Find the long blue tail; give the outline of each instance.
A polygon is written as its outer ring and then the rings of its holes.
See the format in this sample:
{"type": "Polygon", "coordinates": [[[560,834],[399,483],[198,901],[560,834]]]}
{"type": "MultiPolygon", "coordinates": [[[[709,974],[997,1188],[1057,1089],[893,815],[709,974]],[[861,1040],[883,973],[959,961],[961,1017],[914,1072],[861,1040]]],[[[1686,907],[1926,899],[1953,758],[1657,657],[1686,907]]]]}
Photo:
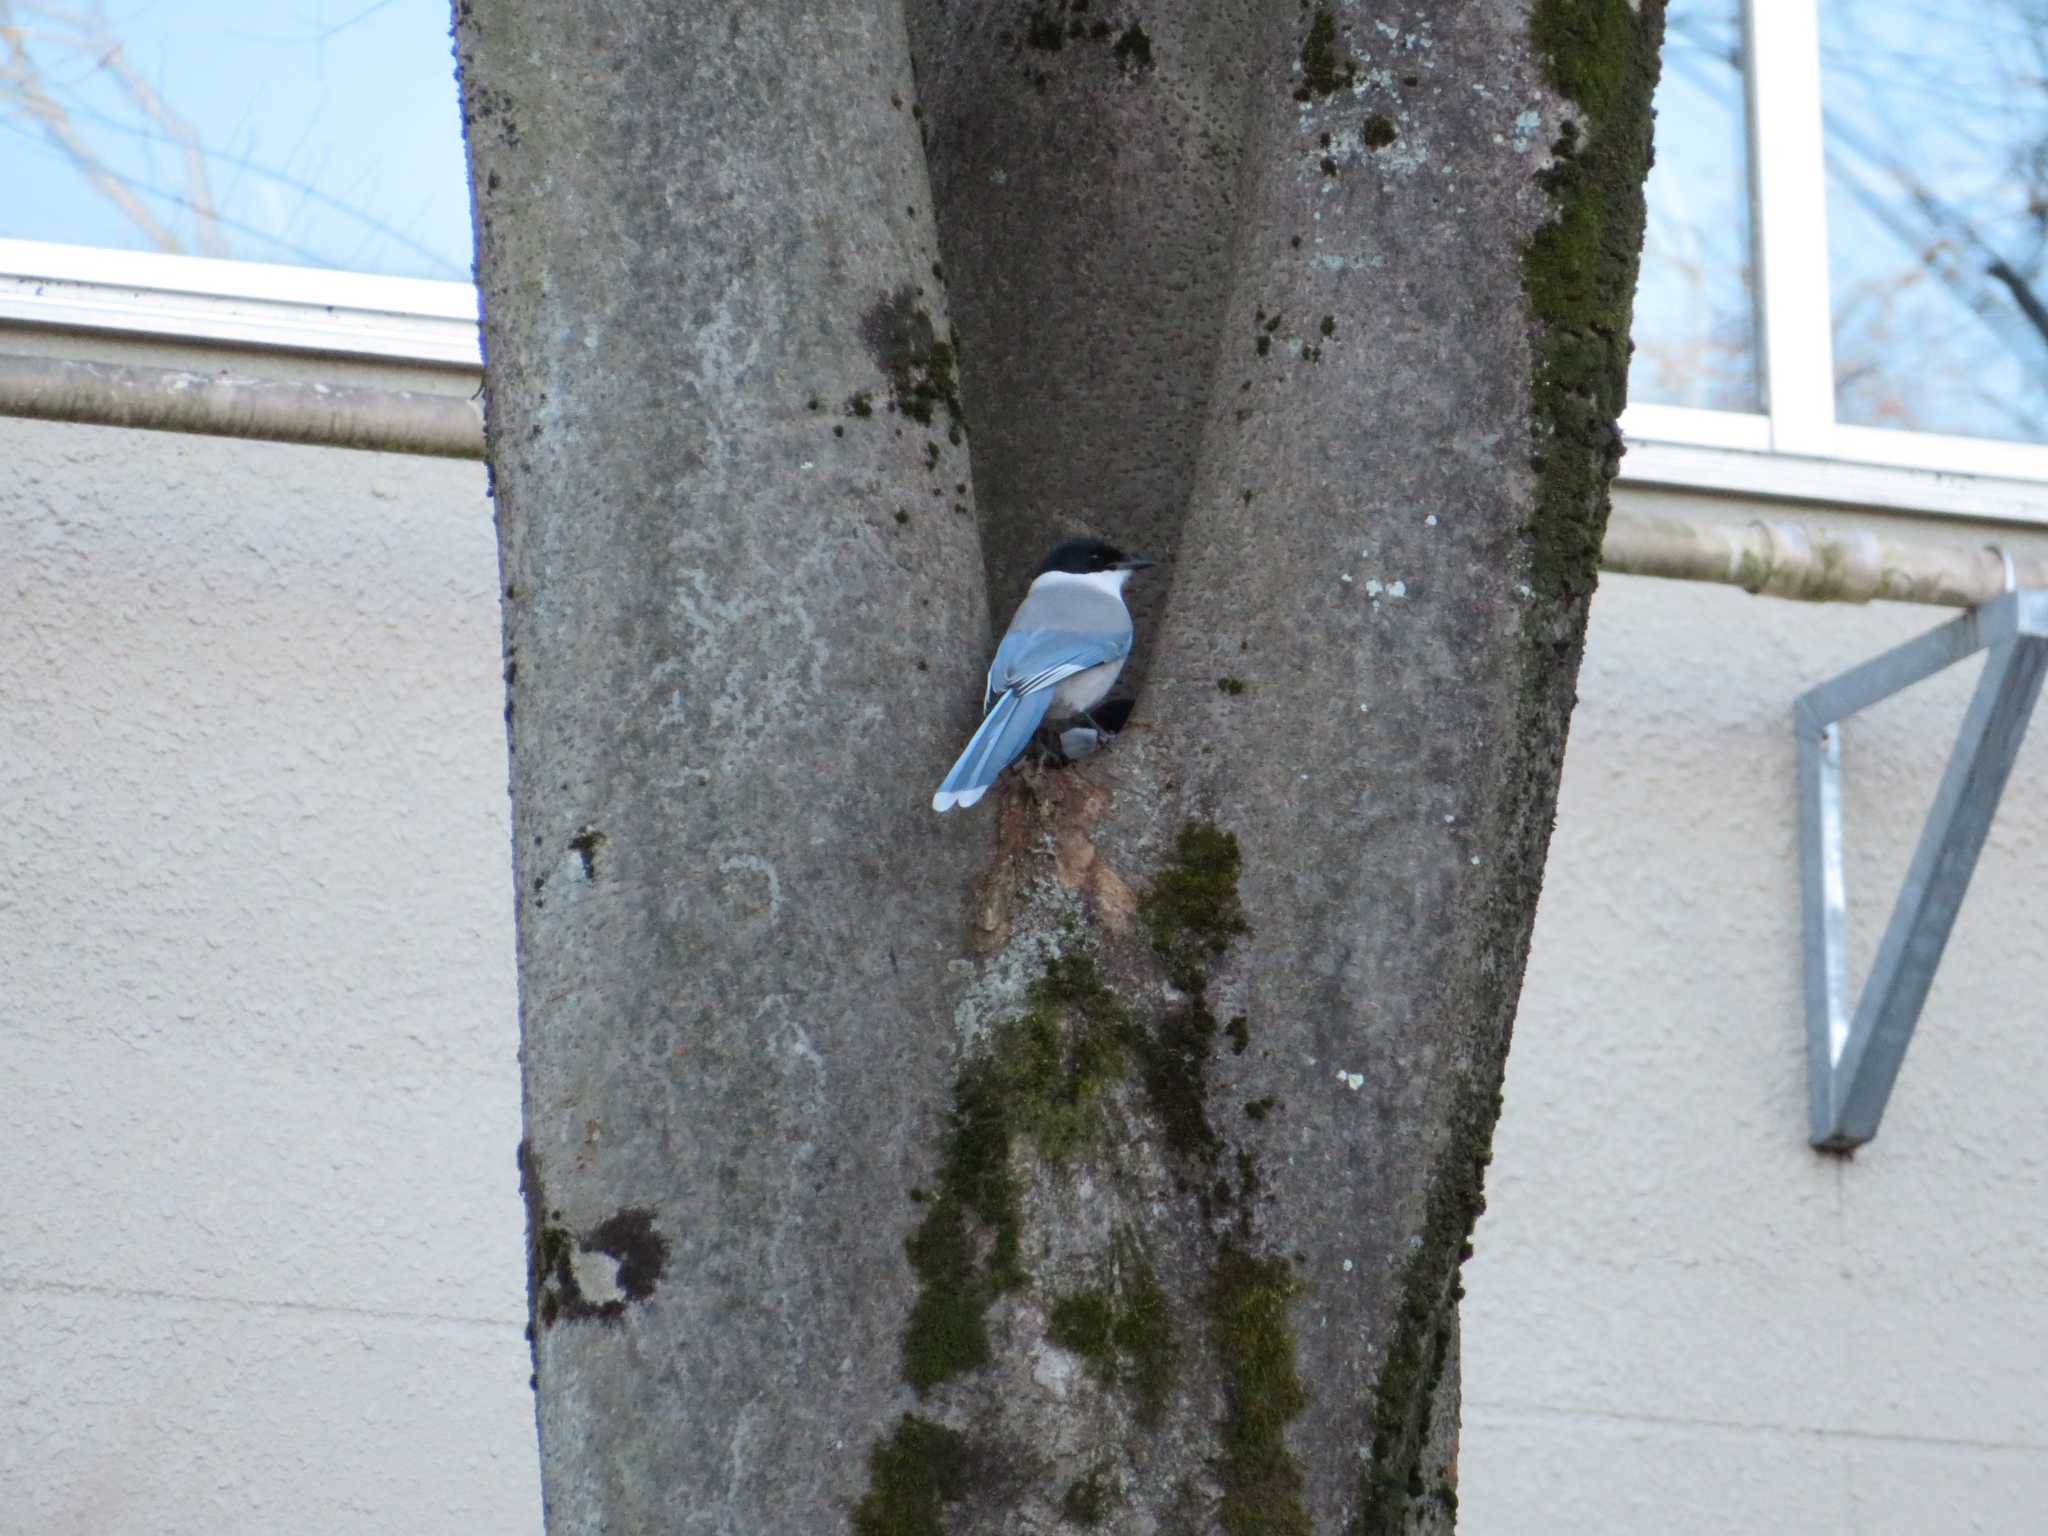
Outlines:
{"type": "Polygon", "coordinates": [[[1049,709],[1055,689],[1048,687],[1025,694],[1006,693],[999,697],[934,796],[933,809],[941,813],[956,806],[963,808],[976,804],[1004,768],[1021,752],[1049,709]]]}

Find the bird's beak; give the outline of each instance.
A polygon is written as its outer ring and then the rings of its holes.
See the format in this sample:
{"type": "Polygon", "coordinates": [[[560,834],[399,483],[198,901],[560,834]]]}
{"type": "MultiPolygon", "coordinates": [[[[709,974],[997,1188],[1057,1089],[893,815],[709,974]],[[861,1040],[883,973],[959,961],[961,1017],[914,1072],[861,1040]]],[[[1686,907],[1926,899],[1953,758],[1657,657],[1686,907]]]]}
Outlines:
{"type": "Polygon", "coordinates": [[[1140,556],[1127,558],[1115,568],[1123,570],[1135,571],[1150,568],[1157,564],[1154,560],[1140,556]]]}

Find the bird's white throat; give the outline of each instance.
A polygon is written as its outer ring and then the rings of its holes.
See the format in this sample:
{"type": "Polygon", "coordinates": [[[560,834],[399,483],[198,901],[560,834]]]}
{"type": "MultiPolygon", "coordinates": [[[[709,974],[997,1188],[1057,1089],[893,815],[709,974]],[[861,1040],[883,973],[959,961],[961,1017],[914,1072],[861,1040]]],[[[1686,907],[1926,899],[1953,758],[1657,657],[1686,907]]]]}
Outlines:
{"type": "Polygon", "coordinates": [[[1117,569],[1097,572],[1081,573],[1050,571],[1037,576],[1032,583],[1033,589],[1044,587],[1077,586],[1095,589],[1112,596],[1121,597],[1125,584],[1133,573],[1130,569],[1117,569]]]}

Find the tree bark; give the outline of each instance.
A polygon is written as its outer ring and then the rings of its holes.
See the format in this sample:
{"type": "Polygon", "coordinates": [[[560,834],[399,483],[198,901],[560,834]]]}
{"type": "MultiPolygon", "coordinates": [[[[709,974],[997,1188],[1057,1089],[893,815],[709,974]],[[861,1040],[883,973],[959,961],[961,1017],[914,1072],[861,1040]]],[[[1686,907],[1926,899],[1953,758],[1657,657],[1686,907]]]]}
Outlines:
{"type": "Polygon", "coordinates": [[[922,93],[911,92],[903,19],[885,3],[723,8],[680,23],[644,0],[565,20],[528,0],[457,7],[485,299],[491,441],[505,558],[536,1363],[549,1530],[1378,1532],[1448,1530],[1455,1520],[1457,1275],[1477,1213],[1615,461],[1661,10],[1653,0],[1470,0],[1457,6],[1213,4],[1158,18],[1059,0],[1025,6],[911,0],[922,93]],[[928,791],[965,735],[985,645],[981,572],[1007,604],[1042,546],[1079,527],[1177,552],[1138,717],[1103,760],[1018,770],[979,816],[930,817],[928,791]],[[933,262],[954,284],[986,508],[977,552],[942,307],[933,262]],[[944,260],[934,255],[919,133],[929,135],[944,260]]]}
{"type": "MultiPolygon", "coordinates": [[[[956,320],[967,357],[965,388],[976,417],[976,486],[992,614],[1011,613],[1050,544],[1084,532],[1165,560],[1174,554],[1192,488],[1223,308],[1229,294],[1243,129],[1258,6],[1235,0],[1136,10],[1069,0],[907,0],[921,113],[956,320]]],[[[1141,636],[1154,632],[1167,586],[1140,582],[1128,595],[1141,636]]],[[[1142,645],[1123,682],[1141,691],[1147,660],[1142,645]]]]}
{"type": "Polygon", "coordinates": [[[864,1473],[865,1436],[899,1395],[896,1300],[909,1291],[901,1229],[944,1083],[962,903],[987,844],[984,823],[931,817],[927,798],[975,713],[959,664],[984,650],[987,626],[944,306],[900,9],[889,0],[826,6],[783,0],[710,8],[631,0],[579,6],[463,0],[456,29],[477,212],[490,445],[501,543],[527,1140],[522,1147],[543,1484],[549,1532],[826,1531],[841,1522],[864,1473]]]}

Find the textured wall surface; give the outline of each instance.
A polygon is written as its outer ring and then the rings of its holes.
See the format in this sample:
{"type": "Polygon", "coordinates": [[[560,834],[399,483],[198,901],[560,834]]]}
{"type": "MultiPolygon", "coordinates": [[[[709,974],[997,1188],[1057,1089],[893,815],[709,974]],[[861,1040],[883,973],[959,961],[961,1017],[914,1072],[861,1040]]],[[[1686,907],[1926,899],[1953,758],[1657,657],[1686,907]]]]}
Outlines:
{"type": "MultiPolygon", "coordinates": [[[[121,1535],[538,1531],[516,1186],[517,1084],[494,554],[477,467],[0,421],[0,730],[0,1077],[11,1093],[0,1144],[0,1530],[121,1535]]],[[[2039,873],[2048,826],[2048,716],[2024,751],[1879,1139],[1845,1163],[1806,1149],[1789,704],[1794,692],[1938,621],[1931,611],[1805,607],[1685,585],[1614,578],[1598,595],[1550,868],[1466,1307],[1463,1530],[1474,1534],[2033,1531],[2048,1493],[2040,1382],[2047,1380],[2048,1166],[2048,910],[2039,873]]],[[[1846,748],[1851,900],[1865,964],[1959,720],[1969,677],[1942,678],[1850,724],[1846,748]]],[[[1976,529],[1929,521],[1923,536],[1967,540],[1976,529]]],[[[1664,498],[1697,516],[1746,514],[1664,498]]]]}
{"type": "Polygon", "coordinates": [[[519,1122],[495,554],[480,466],[0,420],[0,805],[0,1079],[9,1093],[0,1152],[0,1531],[31,1533],[487,1532],[538,1530],[514,1150],[519,1122]]]}
{"type": "MultiPolygon", "coordinates": [[[[1847,1162],[1806,1148],[1791,697],[1942,619],[1933,609],[1812,607],[1686,584],[1615,577],[1597,596],[1551,855],[1464,1312],[1465,1418],[1461,1528],[1478,1536],[1796,1530],[1828,1536],[2037,1531],[2048,1495],[2048,1440],[2040,1418],[2048,1372],[2048,1030],[2048,884],[2048,710],[2035,718],[1878,1136],[1847,1162]]],[[[1853,979],[1861,984],[1981,663],[1972,661],[1847,723],[1843,751],[1853,979]]],[[[1729,509],[1637,495],[1630,505],[1726,518],[1729,509]]],[[[1993,532],[1930,519],[1914,533],[1964,542],[1993,532]]]]}

